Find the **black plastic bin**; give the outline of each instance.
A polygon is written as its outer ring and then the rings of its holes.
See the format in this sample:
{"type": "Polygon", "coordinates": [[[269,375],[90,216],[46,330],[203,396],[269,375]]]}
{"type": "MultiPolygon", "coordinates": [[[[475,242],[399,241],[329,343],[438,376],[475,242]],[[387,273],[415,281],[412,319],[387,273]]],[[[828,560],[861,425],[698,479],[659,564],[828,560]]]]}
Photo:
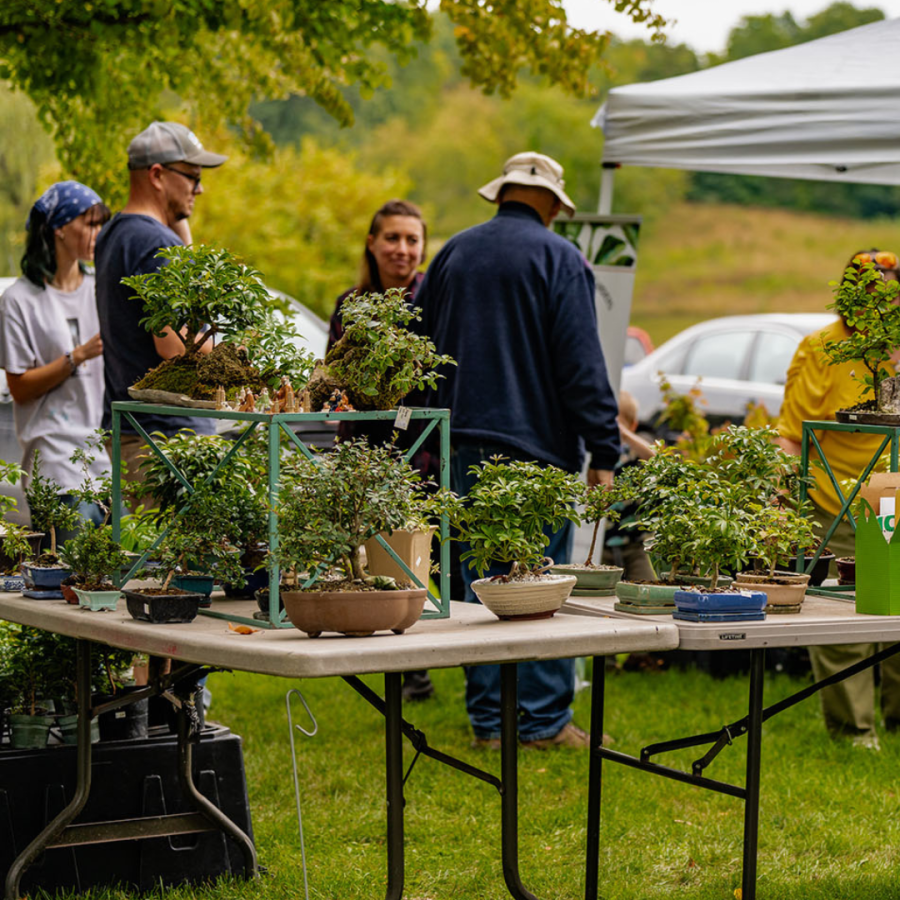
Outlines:
{"type": "MultiPolygon", "coordinates": [[[[201,883],[223,875],[243,875],[243,856],[238,846],[219,832],[48,850],[24,875],[22,893],[33,894],[39,887],[51,893],[62,889],[85,891],[90,888],[118,885],[133,891],[147,891],[161,884],[201,883]]],[[[193,811],[182,794],[177,773],[177,740],[165,731],[145,739],[93,745],[92,791],[86,807],[75,822],[90,822],[193,811]]],[[[13,859],[73,797],[76,779],[76,747],[59,745],[40,750],[10,751],[6,745],[0,752],[0,873],[4,879],[13,859]]],[[[240,737],[221,726],[210,726],[203,731],[200,742],[194,745],[194,780],[200,791],[253,839],[240,737]]]]}

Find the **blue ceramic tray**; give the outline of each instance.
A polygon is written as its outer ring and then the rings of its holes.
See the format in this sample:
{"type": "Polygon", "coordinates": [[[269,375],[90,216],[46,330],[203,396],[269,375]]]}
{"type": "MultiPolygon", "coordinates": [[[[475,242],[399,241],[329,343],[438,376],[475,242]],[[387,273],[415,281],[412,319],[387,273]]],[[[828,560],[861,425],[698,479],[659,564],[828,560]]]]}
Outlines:
{"type": "Polygon", "coordinates": [[[37,590],[27,589],[22,591],[22,595],[31,599],[44,600],[64,599],[63,595],[61,590],[37,590]]]}
{"type": "Polygon", "coordinates": [[[753,612],[749,611],[741,612],[714,612],[683,610],[677,609],[673,614],[673,619],[696,622],[723,622],[746,621],[758,621],[767,619],[765,611],[753,612]]]}
{"type": "Polygon", "coordinates": [[[724,593],[709,593],[693,591],[676,591],[674,595],[674,601],[678,611],[715,612],[731,613],[760,612],[765,608],[767,601],[767,595],[760,591],[747,591],[724,593]]]}

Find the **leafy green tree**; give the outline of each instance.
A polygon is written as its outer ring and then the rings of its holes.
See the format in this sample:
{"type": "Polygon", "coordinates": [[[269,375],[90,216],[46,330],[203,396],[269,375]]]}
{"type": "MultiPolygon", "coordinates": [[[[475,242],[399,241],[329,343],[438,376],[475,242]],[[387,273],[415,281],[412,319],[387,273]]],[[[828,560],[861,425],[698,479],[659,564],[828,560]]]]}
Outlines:
{"type": "MultiPolygon", "coordinates": [[[[121,163],[129,138],[162,112],[164,100],[176,94],[199,127],[235,123],[246,146],[266,150],[269,138],[247,112],[253,99],[307,95],[346,125],[352,123],[352,110],[340,88],[358,83],[364,95],[386,82],[386,67],[370,53],[375,44],[402,60],[409,59],[415,41],[430,38],[432,25],[423,0],[338,0],[313,4],[292,0],[180,0],[176,3],[124,0],[6,0],[0,8],[0,76],[23,90],[38,106],[41,118],[51,131],[65,169],[116,202],[122,195],[121,163]]],[[[442,0],[442,7],[456,24],[456,36],[466,77],[489,92],[510,93],[522,67],[544,74],[572,91],[585,89],[587,68],[606,50],[608,35],[570,28],[561,0],[442,0]]],[[[610,0],[618,10],[660,32],[665,22],[651,12],[648,0],[610,0]]]]}

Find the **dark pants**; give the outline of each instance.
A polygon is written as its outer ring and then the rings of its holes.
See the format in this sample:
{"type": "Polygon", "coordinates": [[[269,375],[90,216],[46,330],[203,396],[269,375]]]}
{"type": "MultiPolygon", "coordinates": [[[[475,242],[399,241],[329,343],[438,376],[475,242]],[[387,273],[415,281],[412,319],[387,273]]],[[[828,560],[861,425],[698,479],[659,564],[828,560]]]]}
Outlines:
{"type": "MultiPolygon", "coordinates": [[[[523,742],[554,737],[572,718],[571,704],[574,694],[574,659],[520,663],[517,667],[518,686],[519,737],[523,742]]],[[[500,669],[498,665],[466,666],[466,705],[475,736],[484,739],[500,737],[500,669]]],[[[467,471],[472,466],[495,455],[501,455],[510,459],[529,460],[527,456],[515,448],[484,442],[454,442],[451,452],[451,488],[462,497],[470,490],[476,478],[467,471]]],[[[574,530],[568,521],[565,526],[556,532],[548,532],[551,542],[545,553],[558,563],[570,562],[574,530]]],[[[464,563],[462,571],[466,602],[478,602],[470,584],[479,576],[464,563]]],[[[509,563],[493,564],[484,577],[507,573],[509,563]]]]}

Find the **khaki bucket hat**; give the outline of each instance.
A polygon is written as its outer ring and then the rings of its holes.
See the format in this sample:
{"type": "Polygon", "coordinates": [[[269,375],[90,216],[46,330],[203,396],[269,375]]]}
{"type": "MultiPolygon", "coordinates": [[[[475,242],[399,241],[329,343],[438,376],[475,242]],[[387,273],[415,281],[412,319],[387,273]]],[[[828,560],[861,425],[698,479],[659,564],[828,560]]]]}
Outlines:
{"type": "Polygon", "coordinates": [[[502,175],[482,187],[478,191],[479,195],[490,202],[497,202],[502,187],[507,184],[541,187],[551,191],[560,201],[567,214],[571,217],[575,211],[575,205],[564,191],[563,168],[558,162],[548,156],[534,152],[523,152],[510,157],[504,165],[502,175]]]}

